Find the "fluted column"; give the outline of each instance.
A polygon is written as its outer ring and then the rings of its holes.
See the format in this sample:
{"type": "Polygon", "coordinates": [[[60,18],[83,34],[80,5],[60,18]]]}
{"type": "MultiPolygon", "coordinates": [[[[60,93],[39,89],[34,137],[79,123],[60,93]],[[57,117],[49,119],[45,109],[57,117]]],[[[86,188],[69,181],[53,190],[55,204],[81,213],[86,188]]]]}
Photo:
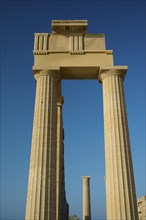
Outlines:
{"type": "Polygon", "coordinates": [[[104,125],[105,147],[106,173],[106,192],[107,214],[107,219],[112,220],[138,220],[137,208],[135,187],[131,155],[129,135],[127,118],[126,109],[125,99],[124,94],[123,81],[127,68],[128,67],[114,67],[110,69],[106,68],[101,69],[100,74],[100,79],[103,85],[103,95],[104,117],[104,125]]]}
{"type": "Polygon", "coordinates": [[[41,71],[35,74],[36,82],[36,94],[34,114],[33,130],[32,137],[31,156],[30,161],[29,178],[27,199],[26,214],[25,220],[52,220],[56,219],[56,147],[57,117],[57,85],[59,77],[59,73],[49,70],[47,71],[41,71]]]}
{"type": "Polygon", "coordinates": [[[88,176],[84,176],[82,177],[83,181],[83,220],[91,220],[91,212],[90,197],[90,177],[88,176]]]}
{"type": "Polygon", "coordinates": [[[64,190],[62,186],[62,181],[63,175],[64,177],[62,166],[63,168],[63,153],[64,155],[63,148],[63,128],[62,113],[63,97],[59,96],[57,100],[57,147],[56,164],[56,192],[57,190],[56,197],[56,205],[57,209],[56,214],[56,220],[62,220],[61,215],[62,217],[62,191],[64,190]]]}

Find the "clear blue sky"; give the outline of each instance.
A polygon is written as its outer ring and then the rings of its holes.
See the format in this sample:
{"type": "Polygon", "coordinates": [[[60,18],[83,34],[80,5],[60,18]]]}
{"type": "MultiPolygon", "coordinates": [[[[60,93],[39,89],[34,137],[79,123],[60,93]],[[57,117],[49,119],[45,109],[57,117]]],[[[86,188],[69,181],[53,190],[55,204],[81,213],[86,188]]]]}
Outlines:
{"type": "MultiPolygon", "coordinates": [[[[71,1],[24,1],[1,1],[1,220],[24,220],[28,177],[32,127],[35,92],[35,83],[31,69],[33,64],[33,36],[35,32],[51,32],[51,19],[88,19],[88,33],[105,33],[106,39],[106,48],[114,50],[114,55],[115,65],[128,65],[129,69],[124,83],[125,89],[132,152],[137,196],[137,198],[146,194],[145,187],[145,122],[145,46],[145,1],[71,1]]],[[[92,220],[105,219],[106,214],[105,201],[105,184],[104,180],[105,172],[104,150],[103,119],[102,86],[97,81],[62,81],[62,91],[65,101],[63,108],[63,112],[65,133],[65,171],[67,199],[70,206],[70,215],[76,214],[82,219],[82,175],[91,175],[91,192],[92,220]]]]}

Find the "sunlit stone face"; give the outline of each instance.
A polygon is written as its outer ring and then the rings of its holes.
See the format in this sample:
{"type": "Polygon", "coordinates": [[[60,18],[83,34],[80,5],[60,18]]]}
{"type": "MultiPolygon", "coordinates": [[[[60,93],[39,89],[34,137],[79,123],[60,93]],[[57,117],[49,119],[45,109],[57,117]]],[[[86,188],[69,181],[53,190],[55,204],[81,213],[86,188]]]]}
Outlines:
{"type": "MultiPolygon", "coordinates": [[[[131,156],[129,135],[123,84],[124,78],[127,70],[127,66],[114,66],[113,61],[113,51],[105,49],[105,38],[104,34],[93,34],[87,33],[87,20],[52,20],[52,33],[36,33],[34,41],[34,63],[33,70],[36,83],[36,93],[34,117],[29,178],[26,212],[26,220],[36,219],[47,220],[68,220],[68,205],[66,200],[64,170],[64,137],[63,133],[62,110],[63,99],[61,93],[61,80],[66,79],[94,79],[99,81],[103,86],[104,124],[105,153],[106,167],[106,192],[107,214],[107,219],[117,219],[138,220],[132,161],[131,156]]],[[[89,177],[83,177],[84,195],[84,207],[85,219],[91,219],[90,207],[89,177]]]]}

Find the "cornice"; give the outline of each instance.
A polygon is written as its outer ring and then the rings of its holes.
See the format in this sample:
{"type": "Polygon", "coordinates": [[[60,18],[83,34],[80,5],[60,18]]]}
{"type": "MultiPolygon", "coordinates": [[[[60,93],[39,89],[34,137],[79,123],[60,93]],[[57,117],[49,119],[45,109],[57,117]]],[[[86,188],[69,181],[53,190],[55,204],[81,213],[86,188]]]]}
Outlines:
{"type": "Polygon", "coordinates": [[[70,32],[77,33],[85,33],[87,29],[88,23],[88,21],[86,20],[52,20],[52,32],[59,33],[72,33],[70,32]]]}
{"type": "Polygon", "coordinates": [[[113,50],[100,50],[96,51],[92,50],[80,50],[74,51],[76,50],[71,51],[67,50],[69,51],[61,50],[55,50],[57,51],[53,50],[33,50],[33,54],[36,55],[45,55],[53,53],[67,53],[71,55],[82,55],[88,53],[103,53],[108,55],[112,55],[113,54],[113,50]]]}

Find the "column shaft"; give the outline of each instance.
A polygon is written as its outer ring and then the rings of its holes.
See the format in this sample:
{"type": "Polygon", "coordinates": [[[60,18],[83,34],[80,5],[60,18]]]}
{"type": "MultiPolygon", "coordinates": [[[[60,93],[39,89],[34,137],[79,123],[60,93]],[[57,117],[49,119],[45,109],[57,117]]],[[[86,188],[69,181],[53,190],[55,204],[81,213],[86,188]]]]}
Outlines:
{"type": "Polygon", "coordinates": [[[83,220],[91,220],[91,213],[90,198],[90,177],[84,176],[86,177],[82,177],[83,179],[83,220]]]}
{"type": "Polygon", "coordinates": [[[104,124],[105,146],[106,172],[106,190],[107,212],[107,219],[118,220],[138,220],[135,187],[130,147],[130,145],[126,108],[125,101],[123,84],[123,80],[120,74],[114,74],[116,73],[108,75],[102,79],[103,87],[103,94],[104,116],[104,124]]]}
{"type": "Polygon", "coordinates": [[[46,72],[48,73],[38,74],[41,75],[37,78],[36,91],[36,96],[35,103],[34,118],[32,138],[32,142],[30,163],[29,178],[27,199],[26,214],[26,220],[52,220],[56,219],[56,134],[57,126],[56,117],[57,111],[56,107],[57,97],[57,75],[52,73],[51,71],[46,72]]]}
{"type": "Polygon", "coordinates": [[[56,216],[56,220],[61,220],[62,208],[62,193],[63,189],[62,185],[63,179],[62,179],[64,174],[63,173],[63,168],[62,170],[63,164],[63,153],[64,155],[63,148],[63,129],[62,112],[62,106],[63,102],[62,97],[59,97],[57,103],[57,147],[56,164],[56,205],[57,209],[56,216]]]}

